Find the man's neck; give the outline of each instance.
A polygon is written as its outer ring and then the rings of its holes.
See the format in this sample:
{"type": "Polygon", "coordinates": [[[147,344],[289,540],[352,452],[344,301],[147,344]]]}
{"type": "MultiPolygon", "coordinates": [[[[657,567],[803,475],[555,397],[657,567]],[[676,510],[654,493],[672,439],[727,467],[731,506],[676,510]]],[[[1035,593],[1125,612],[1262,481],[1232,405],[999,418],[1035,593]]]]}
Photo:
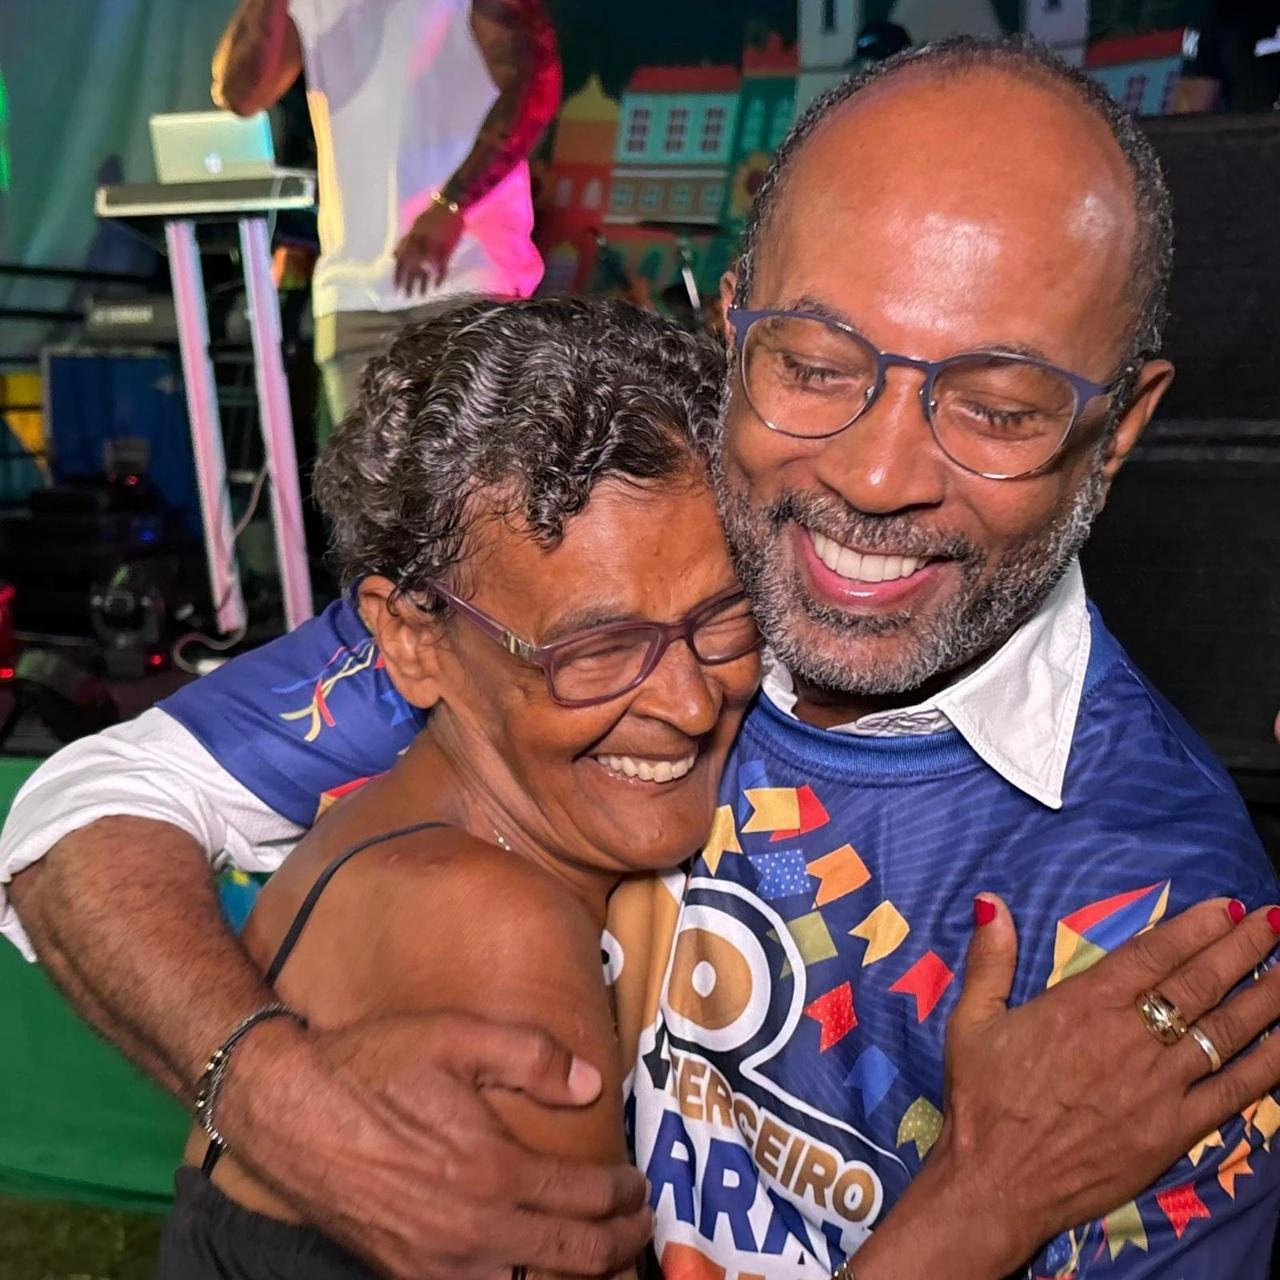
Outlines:
{"type": "MultiPolygon", "coordinates": [[[[920,684],[904,690],[882,694],[853,693],[826,688],[806,679],[796,671],[791,672],[796,698],[793,713],[798,720],[817,728],[826,729],[853,723],[869,715],[919,705],[930,700],[977,669],[999,650],[1025,625],[1047,607],[1058,587],[1059,576],[1035,602],[1024,610],[1015,622],[997,640],[963,663],[933,676],[920,684]]],[[[1069,564],[1063,573],[1071,571],[1069,564]]]]}
{"type": "Polygon", "coordinates": [[[825,729],[852,723],[869,715],[924,703],[980,666],[1000,646],[996,646],[981,653],[959,667],[937,675],[920,685],[906,690],[884,694],[862,694],[824,688],[805,679],[797,673],[792,673],[797,699],[793,712],[797,719],[814,727],[825,729]]]}

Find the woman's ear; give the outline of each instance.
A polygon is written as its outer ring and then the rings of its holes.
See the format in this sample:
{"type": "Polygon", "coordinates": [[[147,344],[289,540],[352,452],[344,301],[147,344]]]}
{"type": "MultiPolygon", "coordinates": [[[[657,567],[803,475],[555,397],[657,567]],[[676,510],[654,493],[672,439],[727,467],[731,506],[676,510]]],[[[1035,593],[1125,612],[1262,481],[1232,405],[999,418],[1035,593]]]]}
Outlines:
{"type": "Polygon", "coordinates": [[[437,616],[420,609],[404,595],[397,596],[395,585],[382,576],[370,576],[362,580],[357,589],[359,613],[370,631],[381,654],[385,668],[396,688],[411,705],[430,709],[439,699],[439,643],[442,627],[437,616]]]}

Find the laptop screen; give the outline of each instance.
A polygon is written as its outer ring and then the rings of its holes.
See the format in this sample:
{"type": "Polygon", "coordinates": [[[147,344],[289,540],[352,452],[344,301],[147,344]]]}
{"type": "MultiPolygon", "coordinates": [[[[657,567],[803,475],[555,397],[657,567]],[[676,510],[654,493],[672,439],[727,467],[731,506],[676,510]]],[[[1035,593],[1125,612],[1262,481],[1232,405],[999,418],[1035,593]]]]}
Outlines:
{"type": "Polygon", "coordinates": [[[269,119],[265,111],[244,119],[230,112],[211,111],[207,112],[161,114],[150,117],[150,131],[157,178],[162,184],[269,176],[274,172],[274,151],[269,119]]]}

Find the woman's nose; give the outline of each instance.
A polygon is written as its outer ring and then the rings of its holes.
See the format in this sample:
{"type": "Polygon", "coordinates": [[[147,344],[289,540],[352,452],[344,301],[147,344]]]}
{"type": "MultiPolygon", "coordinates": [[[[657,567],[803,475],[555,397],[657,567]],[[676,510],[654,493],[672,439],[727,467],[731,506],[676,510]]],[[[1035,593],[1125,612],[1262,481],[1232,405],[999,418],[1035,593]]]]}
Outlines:
{"type": "Polygon", "coordinates": [[[710,732],[718,719],[723,699],[723,689],[710,675],[709,669],[698,661],[685,641],[677,639],[670,645],[654,670],[641,688],[633,706],[635,711],[667,722],[690,738],[698,737],[710,732]]]}

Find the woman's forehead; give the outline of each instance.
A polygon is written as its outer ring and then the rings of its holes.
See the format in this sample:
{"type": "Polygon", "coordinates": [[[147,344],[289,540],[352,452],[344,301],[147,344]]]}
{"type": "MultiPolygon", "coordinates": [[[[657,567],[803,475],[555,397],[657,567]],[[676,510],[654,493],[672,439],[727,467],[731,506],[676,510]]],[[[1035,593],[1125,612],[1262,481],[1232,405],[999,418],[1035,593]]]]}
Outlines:
{"type": "Polygon", "coordinates": [[[551,549],[540,544],[519,520],[490,518],[477,528],[470,562],[474,601],[515,626],[517,617],[545,641],[557,633],[629,618],[670,620],[734,580],[711,489],[705,480],[687,478],[639,484],[610,479],[597,484],[584,510],[566,523],[562,539],[551,549]]]}

